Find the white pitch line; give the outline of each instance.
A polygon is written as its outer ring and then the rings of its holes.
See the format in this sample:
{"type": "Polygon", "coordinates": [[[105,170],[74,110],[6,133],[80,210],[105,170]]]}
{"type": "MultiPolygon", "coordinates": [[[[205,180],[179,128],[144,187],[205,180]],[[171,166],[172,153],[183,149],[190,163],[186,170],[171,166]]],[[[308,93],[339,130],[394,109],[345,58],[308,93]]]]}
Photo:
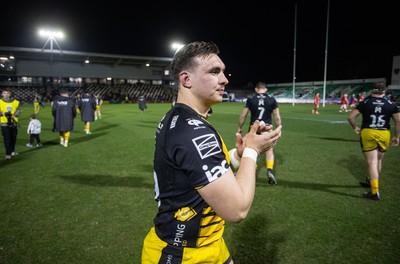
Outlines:
{"type": "Polygon", "coordinates": [[[349,122],[346,120],[323,120],[317,119],[301,118],[287,117],[283,118],[281,117],[283,120],[286,119],[303,120],[319,122],[322,122],[336,124],[346,124],[349,122]]]}

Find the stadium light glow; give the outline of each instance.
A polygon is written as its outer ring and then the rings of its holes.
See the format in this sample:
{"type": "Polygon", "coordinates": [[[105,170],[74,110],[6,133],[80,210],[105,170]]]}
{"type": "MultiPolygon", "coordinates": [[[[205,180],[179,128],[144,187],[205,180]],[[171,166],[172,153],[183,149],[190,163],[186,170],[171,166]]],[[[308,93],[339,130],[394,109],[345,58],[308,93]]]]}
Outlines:
{"type": "Polygon", "coordinates": [[[43,52],[45,48],[49,43],[51,53],[53,53],[53,43],[55,43],[60,51],[61,55],[62,54],[62,50],[59,44],[58,43],[56,38],[63,39],[64,37],[64,33],[60,31],[55,31],[42,29],[40,30],[39,31],[39,35],[42,37],[47,37],[47,40],[44,45],[42,49],[43,52]]]}
{"type": "Polygon", "coordinates": [[[181,49],[184,45],[185,44],[178,43],[174,42],[176,43],[172,43],[171,47],[174,51],[175,49],[175,53],[181,49]]]}

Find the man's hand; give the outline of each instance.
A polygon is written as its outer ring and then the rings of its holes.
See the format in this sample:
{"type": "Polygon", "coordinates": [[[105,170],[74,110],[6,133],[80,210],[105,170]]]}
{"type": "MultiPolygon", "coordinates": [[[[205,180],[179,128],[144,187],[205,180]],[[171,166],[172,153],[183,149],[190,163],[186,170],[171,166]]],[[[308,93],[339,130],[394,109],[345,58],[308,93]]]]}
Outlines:
{"type": "Polygon", "coordinates": [[[246,134],[243,139],[244,147],[252,148],[258,152],[259,155],[265,152],[269,149],[276,145],[277,141],[281,136],[281,130],[282,126],[278,126],[275,130],[271,130],[272,126],[271,125],[267,126],[262,123],[260,127],[260,121],[256,120],[254,123],[250,132],[246,134]],[[261,133],[261,131],[267,132],[269,133],[261,133]]]}

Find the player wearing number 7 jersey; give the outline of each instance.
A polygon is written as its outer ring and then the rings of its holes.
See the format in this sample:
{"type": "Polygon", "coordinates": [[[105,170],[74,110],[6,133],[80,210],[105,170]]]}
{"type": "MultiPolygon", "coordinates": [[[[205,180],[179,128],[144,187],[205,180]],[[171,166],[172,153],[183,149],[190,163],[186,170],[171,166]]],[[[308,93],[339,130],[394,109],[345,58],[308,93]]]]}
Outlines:
{"type": "Polygon", "coordinates": [[[356,134],[360,135],[360,140],[361,148],[368,165],[369,176],[367,180],[370,184],[371,191],[364,193],[364,197],[376,200],[380,199],[378,182],[382,167],[382,160],[385,153],[388,149],[390,144],[393,146],[399,146],[400,128],[400,109],[395,103],[391,102],[384,97],[385,93],[385,89],[384,85],[379,83],[374,88],[369,96],[363,101],[359,102],[355,109],[349,114],[348,119],[356,134]],[[392,118],[395,122],[395,135],[390,140],[391,132],[390,122],[392,118]],[[356,123],[356,119],[361,113],[362,119],[361,128],[358,127],[356,123]]]}
{"type": "MultiPolygon", "coordinates": [[[[248,130],[249,132],[251,130],[252,126],[256,120],[260,120],[267,124],[273,124],[272,115],[275,123],[275,127],[279,127],[282,124],[278,106],[278,104],[275,98],[267,94],[268,89],[266,83],[262,82],[258,82],[255,87],[255,93],[251,94],[247,99],[244,109],[243,109],[239,119],[239,124],[238,132],[242,134],[242,128],[245,122],[247,116],[250,111],[250,124],[248,130]]],[[[272,172],[274,167],[274,148],[270,148],[266,153],[266,165],[267,171],[268,183],[272,185],[276,185],[277,181],[275,177],[272,172]]]]}

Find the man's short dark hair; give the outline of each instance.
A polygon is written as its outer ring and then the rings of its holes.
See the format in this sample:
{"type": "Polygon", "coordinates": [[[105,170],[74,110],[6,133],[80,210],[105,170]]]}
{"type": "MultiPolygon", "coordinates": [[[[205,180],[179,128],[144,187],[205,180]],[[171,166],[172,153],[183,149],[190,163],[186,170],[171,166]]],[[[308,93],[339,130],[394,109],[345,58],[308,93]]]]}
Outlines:
{"type": "Polygon", "coordinates": [[[218,47],[215,43],[212,42],[198,41],[187,44],[176,52],[170,66],[171,71],[174,78],[177,82],[179,79],[179,74],[181,71],[190,69],[194,66],[194,58],[198,56],[207,57],[212,54],[216,54],[218,55],[220,51],[218,47]]]}
{"type": "Polygon", "coordinates": [[[68,88],[65,88],[63,87],[59,89],[59,93],[61,94],[70,92],[68,90],[68,88]]]}
{"type": "Polygon", "coordinates": [[[12,91],[13,90],[9,87],[6,87],[2,89],[2,91],[6,91],[11,93],[12,91]]]}
{"type": "Polygon", "coordinates": [[[383,83],[376,83],[374,88],[372,89],[372,93],[381,94],[385,93],[386,89],[385,84],[383,83]]]}
{"type": "Polygon", "coordinates": [[[267,84],[264,82],[258,82],[255,86],[255,88],[267,88],[267,84]]]}

